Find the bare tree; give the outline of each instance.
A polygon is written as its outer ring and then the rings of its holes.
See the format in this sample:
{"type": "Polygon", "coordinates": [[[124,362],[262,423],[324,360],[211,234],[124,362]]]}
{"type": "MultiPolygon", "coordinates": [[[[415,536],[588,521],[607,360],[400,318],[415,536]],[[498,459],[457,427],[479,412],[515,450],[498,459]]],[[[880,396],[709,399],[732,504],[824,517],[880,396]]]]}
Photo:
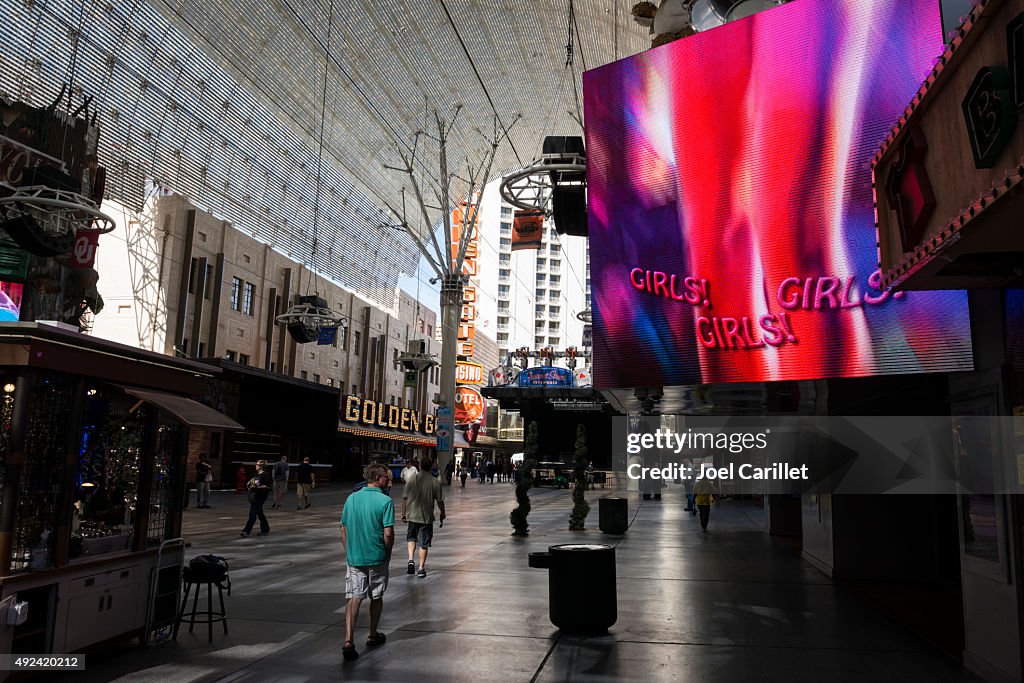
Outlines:
{"type": "MultiPolygon", "coordinates": [[[[464,159],[465,176],[450,172],[447,147],[462,108],[458,105],[449,121],[435,110],[433,114],[437,135],[421,130],[414,132],[411,145],[394,145],[400,164],[384,166],[405,176],[401,190],[402,206],[397,208],[384,200],[396,223],[392,226],[408,233],[434,272],[433,282],[440,282],[442,338],[441,379],[441,403],[454,411],[457,338],[463,301],[463,288],[469,277],[462,273],[468,246],[472,241],[483,197],[483,189],[489,178],[498,148],[515,122],[505,128],[495,116],[490,134],[477,130],[485,145],[477,160],[464,159]],[[452,213],[460,204],[466,207],[458,242],[452,243],[452,213]],[[425,163],[429,144],[436,150],[437,176],[430,174],[425,163]],[[435,235],[441,226],[444,240],[443,248],[435,235]],[[411,192],[414,206],[408,207],[407,196],[411,192]],[[431,195],[436,204],[427,203],[427,195],[431,195]]],[[[450,438],[446,449],[438,451],[438,464],[442,471],[452,457],[454,438],[450,438]]]]}

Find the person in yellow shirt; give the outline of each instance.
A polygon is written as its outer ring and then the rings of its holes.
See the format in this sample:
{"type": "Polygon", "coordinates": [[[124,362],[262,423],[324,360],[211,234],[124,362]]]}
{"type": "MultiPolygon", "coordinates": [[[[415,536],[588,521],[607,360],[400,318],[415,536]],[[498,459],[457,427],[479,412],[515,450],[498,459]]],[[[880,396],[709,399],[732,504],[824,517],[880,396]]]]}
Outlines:
{"type": "Polygon", "coordinates": [[[707,532],[707,528],[711,506],[714,498],[714,490],[712,482],[706,478],[699,478],[694,485],[694,491],[696,506],[699,513],[701,527],[704,532],[707,532]]]}

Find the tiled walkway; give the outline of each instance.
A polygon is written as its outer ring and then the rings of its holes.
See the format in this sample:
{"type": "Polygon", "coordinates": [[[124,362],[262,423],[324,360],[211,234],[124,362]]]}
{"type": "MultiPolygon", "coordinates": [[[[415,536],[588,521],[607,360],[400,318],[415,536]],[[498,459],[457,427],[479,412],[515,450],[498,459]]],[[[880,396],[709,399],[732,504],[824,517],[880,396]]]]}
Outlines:
{"type": "Polygon", "coordinates": [[[337,521],[346,489],[317,490],[313,508],[296,512],[292,491],[283,510],[268,510],[273,531],[269,537],[238,538],[247,511],[243,495],[214,493],[212,509],[185,512],[188,557],[212,551],[229,559],[234,592],[227,600],[230,634],[215,631],[213,645],[207,645],[205,629],[144,649],[129,644],[88,657],[88,671],[67,680],[171,683],[179,681],[501,681],[756,681],[961,681],[973,679],[902,628],[839,588],[801,559],[796,544],[767,536],[757,507],[726,501],[713,510],[708,534],[685,512],[679,491],[669,491],[661,502],[643,501],[629,493],[632,527],[621,540],[597,532],[597,498],[612,491],[591,491],[592,507],[586,532],[567,531],[571,492],[542,489],[533,491],[532,534],[526,541],[509,537],[508,513],[515,504],[511,485],[480,485],[470,480],[465,489],[445,487],[450,519],[436,533],[425,580],[405,575],[405,545],[397,543],[382,621],[388,644],[371,651],[365,649],[366,603],[356,640],[362,655],[355,662],[342,662],[344,568],[337,521]],[[547,619],[547,571],[527,568],[527,552],[582,539],[617,544],[618,620],[607,636],[586,638],[560,635],[547,619]]]}

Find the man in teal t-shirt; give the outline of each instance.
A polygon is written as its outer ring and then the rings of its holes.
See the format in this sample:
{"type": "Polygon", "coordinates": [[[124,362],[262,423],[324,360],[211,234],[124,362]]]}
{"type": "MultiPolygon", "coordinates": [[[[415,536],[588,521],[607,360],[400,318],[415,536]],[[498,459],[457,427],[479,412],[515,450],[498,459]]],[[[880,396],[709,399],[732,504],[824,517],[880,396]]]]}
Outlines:
{"type": "Polygon", "coordinates": [[[347,564],[346,583],[346,639],[342,648],[344,659],[349,660],[359,657],[354,642],[354,632],[360,606],[364,599],[370,597],[370,634],[365,644],[369,647],[383,644],[386,639],[377,629],[383,606],[383,597],[388,581],[388,569],[394,541],[394,506],[390,497],[381,490],[390,482],[390,471],[383,465],[373,464],[366,469],[367,486],[351,494],[345,502],[340,523],[347,564]]]}

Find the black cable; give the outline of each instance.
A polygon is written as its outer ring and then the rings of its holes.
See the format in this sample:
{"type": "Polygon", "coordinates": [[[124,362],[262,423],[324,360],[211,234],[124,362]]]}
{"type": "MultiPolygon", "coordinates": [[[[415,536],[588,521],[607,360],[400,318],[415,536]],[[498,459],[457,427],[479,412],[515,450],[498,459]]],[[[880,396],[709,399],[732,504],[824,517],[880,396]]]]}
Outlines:
{"type": "MultiPolygon", "coordinates": [[[[327,86],[330,67],[329,51],[325,58],[325,62],[321,103],[321,110],[316,180],[314,200],[313,231],[313,237],[311,261],[311,268],[315,278],[314,291],[315,295],[319,296],[319,275],[316,265],[316,261],[319,233],[319,210],[321,191],[322,158],[323,154],[326,110],[327,86]]],[[[327,41],[327,45],[329,49],[333,25],[333,0],[331,0],[329,7],[327,41]]],[[[307,295],[308,293],[309,282],[307,282],[307,295]]]]}
{"type": "Polygon", "coordinates": [[[522,166],[523,162],[506,126],[499,115],[498,111],[489,91],[481,76],[476,64],[465,43],[444,0],[439,0],[449,22],[461,46],[493,112],[499,125],[500,126],[512,149],[518,164],[522,166]]]}

